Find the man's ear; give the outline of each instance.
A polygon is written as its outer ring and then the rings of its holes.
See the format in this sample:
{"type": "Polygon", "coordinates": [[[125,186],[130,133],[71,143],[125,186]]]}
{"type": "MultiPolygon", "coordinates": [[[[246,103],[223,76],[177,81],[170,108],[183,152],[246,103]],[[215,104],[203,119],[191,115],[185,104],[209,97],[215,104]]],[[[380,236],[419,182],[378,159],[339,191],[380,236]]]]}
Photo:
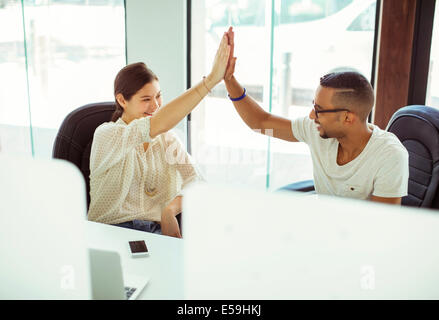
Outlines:
{"type": "Polygon", "coordinates": [[[355,123],[357,120],[357,116],[352,112],[347,112],[344,120],[346,123],[351,125],[355,123]]]}
{"type": "Polygon", "coordinates": [[[125,100],[123,95],[121,94],[123,93],[119,93],[116,95],[116,99],[120,106],[125,110],[126,106],[126,100],[125,100]]]}

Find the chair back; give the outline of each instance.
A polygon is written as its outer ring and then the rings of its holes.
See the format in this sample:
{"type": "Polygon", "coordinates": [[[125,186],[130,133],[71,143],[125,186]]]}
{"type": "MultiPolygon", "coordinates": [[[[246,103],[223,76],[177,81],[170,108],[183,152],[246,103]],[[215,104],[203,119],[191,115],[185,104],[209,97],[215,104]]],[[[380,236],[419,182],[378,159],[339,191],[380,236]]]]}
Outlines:
{"type": "Polygon", "coordinates": [[[439,180],[439,110],[431,107],[420,105],[410,105],[400,109],[392,116],[387,127],[387,131],[394,133],[399,139],[408,151],[409,155],[409,174],[408,195],[402,199],[402,204],[410,206],[435,208],[439,208],[439,194],[438,190],[439,180]]]}
{"type": "Polygon", "coordinates": [[[69,161],[77,166],[80,170],[86,182],[87,200],[87,210],[90,203],[90,185],[89,180],[90,170],[89,166],[90,160],[90,155],[95,129],[100,125],[105,122],[111,121],[111,117],[115,109],[115,102],[104,102],[102,103],[94,103],[83,106],[73,111],[66,117],[61,125],[55,140],[53,148],[53,158],[62,159],[69,161]]]}

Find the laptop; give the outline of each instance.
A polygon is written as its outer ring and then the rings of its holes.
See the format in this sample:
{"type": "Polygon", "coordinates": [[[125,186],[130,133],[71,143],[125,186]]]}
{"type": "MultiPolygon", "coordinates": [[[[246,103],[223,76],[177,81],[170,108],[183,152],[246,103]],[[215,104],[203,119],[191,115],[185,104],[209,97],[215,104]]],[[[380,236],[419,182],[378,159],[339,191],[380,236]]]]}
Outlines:
{"type": "Polygon", "coordinates": [[[1,155],[0,160],[0,281],[1,286],[0,299],[91,299],[91,291],[89,267],[89,258],[86,250],[85,233],[86,201],[85,185],[82,175],[75,166],[63,160],[36,160],[24,157],[16,158],[1,155]]]}
{"type": "Polygon", "coordinates": [[[130,274],[123,274],[120,257],[117,252],[89,248],[92,289],[92,297],[96,300],[136,300],[150,279],[143,276],[138,276],[130,274]]]}
{"type": "Polygon", "coordinates": [[[183,223],[185,231],[184,252],[185,299],[402,299],[439,299],[439,251],[437,247],[439,240],[439,215],[437,211],[373,203],[368,201],[319,196],[311,197],[295,192],[273,193],[228,186],[196,185],[186,191],[183,203],[183,223]]]}

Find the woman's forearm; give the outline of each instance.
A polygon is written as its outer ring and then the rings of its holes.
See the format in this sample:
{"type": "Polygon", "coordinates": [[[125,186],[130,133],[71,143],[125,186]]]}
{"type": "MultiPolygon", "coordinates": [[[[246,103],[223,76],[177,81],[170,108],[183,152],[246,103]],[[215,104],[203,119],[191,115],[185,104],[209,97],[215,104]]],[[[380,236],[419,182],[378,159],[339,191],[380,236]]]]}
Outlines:
{"type": "Polygon", "coordinates": [[[209,75],[202,81],[201,81],[196,85],[189,89],[181,95],[170,102],[161,108],[151,117],[150,132],[151,139],[152,138],[175,127],[180,121],[194,109],[216,84],[209,75]]]}
{"type": "Polygon", "coordinates": [[[211,71],[207,77],[178,97],[173,100],[162,108],[157,111],[155,115],[151,117],[150,128],[150,135],[152,139],[159,134],[167,131],[173,127],[195,108],[200,101],[204,98],[211,89],[223,79],[227,65],[230,51],[230,47],[228,44],[228,38],[226,34],[224,34],[214,60],[213,66],[211,71]]]}
{"type": "Polygon", "coordinates": [[[163,214],[168,215],[175,216],[182,212],[182,196],[177,196],[167,205],[163,211],[163,214]]]}
{"type": "Polygon", "coordinates": [[[161,230],[163,235],[166,235],[179,238],[182,238],[180,228],[176,217],[181,211],[181,204],[182,196],[178,196],[172,200],[163,211],[161,217],[161,230]]]}

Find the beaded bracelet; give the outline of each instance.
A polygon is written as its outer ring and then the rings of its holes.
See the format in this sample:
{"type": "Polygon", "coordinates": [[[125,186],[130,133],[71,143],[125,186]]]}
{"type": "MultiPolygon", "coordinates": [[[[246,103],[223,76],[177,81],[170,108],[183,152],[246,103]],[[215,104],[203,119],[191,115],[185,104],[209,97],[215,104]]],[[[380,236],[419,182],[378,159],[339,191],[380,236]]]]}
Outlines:
{"type": "Polygon", "coordinates": [[[246,95],[246,90],[244,87],[244,91],[243,93],[240,97],[234,98],[230,97],[230,95],[227,96],[229,97],[231,101],[239,101],[243,99],[246,95]]]}

